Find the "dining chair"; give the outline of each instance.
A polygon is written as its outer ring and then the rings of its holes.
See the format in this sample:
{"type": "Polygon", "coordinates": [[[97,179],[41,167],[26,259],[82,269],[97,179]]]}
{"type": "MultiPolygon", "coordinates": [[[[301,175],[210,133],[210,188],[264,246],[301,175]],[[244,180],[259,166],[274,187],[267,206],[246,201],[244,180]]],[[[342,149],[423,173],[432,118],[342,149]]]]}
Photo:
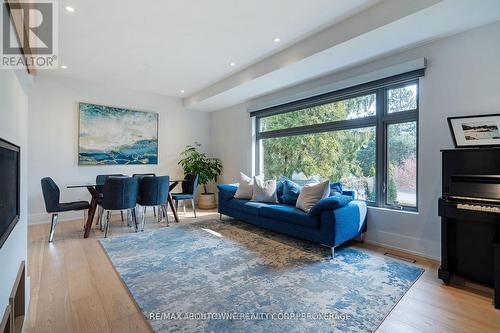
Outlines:
{"type": "Polygon", "coordinates": [[[137,179],[129,177],[109,177],[106,181],[103,188],[101,205],[104,209],[103,214],[106,213],[105,238],[107,237],[109,230],[111,219],[111,211],[120,211],[127,210],[132,217],[135,227],[135,231],[138,232],[138,226],[136,212],[136,205],[138,193],[138,184],[137,179]]]}
{"type": "MultiPolygon", "coordinates": [[[[139,185],[140,183],[140,179],[142,179],[144,177],[154,177],[156,176],[155,173],[146,173],[142,174],[133,174],[132,177],[138,179],[139,185]]],[[[155,219],[157,215],[156,212],[156,206],[153,206],[153,212],[155,219]]],[[[145,213],[146,209],[145,208],[143,213],[145,213]]]]}
{"type": "Polygon", "coordinates": [[[166,210],[169,188],[169,176],[151,177],[141,177],[139,183],[139,194],[137,200],[137,204],[143,207],[143,211],[141,225],[141,231],[144,231],[146,210],[147,207],[158,207],[158,221],[159,223],[162,215],[166,215],[167,226],[169,225],[168,216],[166,210]]]}
{"type": "Polygon", "coordinates": [[[182,201],[183,206],[184,214],[186,214],[185,203],[186,200],[190,200],[195,218],[197,217],[196,212],[194,199],[197,192],[198,184],[198,174],[187,174],[181,184],[182,188],[182,193],[172,193],[172,197],[175,202],[176,208],[177,210],[179,201],[182,201]]]}
{"type": "MultiPolygon", "coordinates": [[[[98,201],[99,208],[98,209],[98,220],[97,220],[101,230],[103,230],[103,209],[100,203],[102,198],[102,193],[104,185],[106,181],[109,177],[125,177],[125,175],[121,174],[102,174],[96,176],[96,188],[97,192],[101,195],[98,201]]],[[[124,221],[123,211],[120,211],[121,216],[121,220],[124,221]]]]}
{"type": "Polygon", "coordinates": [[[52,214],[51,224],[48,242],[52,242],[54,236],[58,221],[58,213],[62,212],[71,211],[75,211],[84,210],[84,225],[85,223],[85,216],[86,218],[85,210],[89,210],[90,206],[89,202],[85,201],[79,201],[63,203],[60,202],[60,189],[51,177],[46,177],[41,179],[41,185],[46,209],[47,213],[52,214]]]}

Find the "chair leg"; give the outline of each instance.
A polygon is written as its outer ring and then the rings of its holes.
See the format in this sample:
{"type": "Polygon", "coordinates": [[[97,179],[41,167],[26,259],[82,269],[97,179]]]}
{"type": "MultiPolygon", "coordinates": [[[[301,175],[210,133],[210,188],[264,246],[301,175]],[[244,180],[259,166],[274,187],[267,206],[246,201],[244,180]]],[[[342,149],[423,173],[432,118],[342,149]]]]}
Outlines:
{"type": "Polygon", "coordinates": [[[98,206],[97,211],[98,215],[97,220],[97,224],[100,228],[102,222],[102,218],[103,208],[100,206],[98,206]]]}
{"type": "Polygon", "coordinates": [[[83,218],[83,228],[85,229],[87,218],[87,210],[84,210],[83,213],[84,217],[83,218]]]}
{"type": "Polygon", "coordinates": [[[135,232],[138,232],[138,228],[137,215],[136,208],[132,208],[134,209],[131,209],[131,212],[132,218],[134,222],[135,228],[135,232]]]}
{"type": "Polygon", "coordinates": [[[109,231],[111,216],[111,211],[107,211],[106,217],[105,232],[105,236],[104,236],[106,239],[109,231]]]}
{"type": "Polygon", "coordinates": [[[49,239],[48,241],[50,244],[53,240],[54,234],[55,234],[55,230],[57,226],[58,220],[58,214],[52,214],[51,226],[49,235],[49,239]]]}
{"type": "Polygon", "coordinates": [[[144,207],[143,210],[141,225],[141,231],[144,231],[145,221],[146,207],[144,207]]]}
{"type": "Polygon", "coordinates": [[[183,200],[182,202],[184,215],[186,215],[186,200],[183,200]]]}
{"type": "MultiPolygon", "coordinates": [[[[161,211],[161,207],[159,204],[158,208],[158,212],[157,217],[158,217],[157,221],[159,224],[162,220],[162,215],[163,215],[161,211]]],[[[155,211],[156,211],[156,207],[153,207],[155,211]]]]}
{"type": "Polygon", "coordinates": [[[121,221],[124,222],[124,216],[123,211],[120,211],[121,217],[121,221]]]}
{"type": "Polygon", "coordinates": [[[197,218],[196,210],[195,205],[194,199],[191,199],[192,209],[193,209],[194,217],[197,218]]]}
{"type": "Polygon", "coordinates": [[[163,209],[163,213],[165,217],[167,226],[169,226],[168,211],[168,207],[166,204],[161,206],[163,209]]]}
{"type": "Polygon", "coordinates": [[[99,225],[100,223],[100,230],[103,231],[104,231],[105,225],[105,219],[104,221],[105,217],[105,211],[103,207],[101,207],[101,211],[100,220],[99,225]]]}

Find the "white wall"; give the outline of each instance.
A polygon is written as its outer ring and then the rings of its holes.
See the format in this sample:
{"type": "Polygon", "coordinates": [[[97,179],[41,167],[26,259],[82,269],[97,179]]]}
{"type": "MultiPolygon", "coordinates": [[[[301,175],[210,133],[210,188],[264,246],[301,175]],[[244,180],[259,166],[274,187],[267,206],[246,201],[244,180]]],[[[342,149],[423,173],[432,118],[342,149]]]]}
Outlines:
{"type": "Polygon", "coordinates": [[[453,147],[446,118],[450,116],[483,114],[500,112],[500,44],[497,39],[500,34],[500,22],[489,25],[377,60],[367,64],[322,78],[237,106],[211,113],[211,152],[223,160],[224,172],[220,182],[235,182],[239,171],[251,172],[251,121],[246,110],[249,105],[264,103],[296,93],[302,89],[308,89],[417,58],[426,57],[429,62],[425,77],[421,79],[419,135],[419,210],[418,214],[400,212],[376,208],[369,208],[367,241],[386,245],[434,258],[440,258],[440,221],[437,214],[437,200],[441,193],[441,162],[440,149],[453,147]]]}
{"type": "MultiPolygon", "coordinates": [[[[5,308],[8,304],[10,293],[16,277],[21,261],[27,260],[27,149],[27,127],[28,103],[27,90],[30,85],[30,80],[26,71],[0,70],[0,137],[6,140],[14,143],[21,147],[21,200],[20,219],[7,240],[0,250],[0,313],[3,315],[5,308]]],[[[29,298],[29,282],[26,287],[27,295],[27,301],[29,298]]]]}
{"type": "MultiPolygon", "coordinates": [[[[40,179],[47,176],[52,177],[61,189],[61,199],[65,201],[82,200],[91,200],[87,189],[66,189],[68,184],[94,181],[97,174],[120,173],[127,174],[152,172],[177,178],[183,175],[182,169],[177,165],[179,154],[187,144],[191,144],[196,141],[201,143],[205,151],[209,151],[209,115],[201,112],[186,111],[182,106],[180,100],[163,96],[120,89],[93,83],[43,75],[36,78],[34,86],[29,96],[29,129],[30,161],[28,170],[29,184],[29,223],[46,223],[51,218],[46,213],[40,185],[40,179]],[[159,164],[150,166],[78,166],[78,150],[79,102],[85,102],[159,113],[159,164]]],[[[59,215],[61,221],[83,216],[81,212],[70,212],[59,215]]]]}

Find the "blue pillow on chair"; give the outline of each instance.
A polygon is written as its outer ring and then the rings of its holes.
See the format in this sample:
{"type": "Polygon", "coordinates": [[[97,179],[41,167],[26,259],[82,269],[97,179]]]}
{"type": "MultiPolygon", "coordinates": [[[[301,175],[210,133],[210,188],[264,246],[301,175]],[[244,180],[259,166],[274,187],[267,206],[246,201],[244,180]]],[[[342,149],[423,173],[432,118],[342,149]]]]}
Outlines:
{"type": "Polygon", "coordinates": [[[295,206],[299,195],[301,190],[301,186],[286,178],[286,179],[283,180],[283,193],[281,199],[281,201],[283,204],[295,206]]]}

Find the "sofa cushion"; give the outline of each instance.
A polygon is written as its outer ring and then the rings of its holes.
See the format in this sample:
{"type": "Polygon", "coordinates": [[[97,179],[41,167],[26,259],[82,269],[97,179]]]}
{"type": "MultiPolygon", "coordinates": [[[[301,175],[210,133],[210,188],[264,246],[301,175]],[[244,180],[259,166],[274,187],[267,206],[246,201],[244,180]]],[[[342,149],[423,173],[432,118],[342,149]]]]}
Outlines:
{"type": "MultiPolygon", "coordinates": [[[[241,172],[240,171],[240,176],[239,185],[234,197],[238,199],[250,199],[252,198],[253,190],[253,186],[254,178],[251,178],[241,172]]],[[[259,175],[254,177],[260,180],[264,180],[264,175],[259,175]]]]}
{"type": "Polygon", "coordinates": [[[295,206],[301,190],[301,186],[297,184],[289,179],[284,179],[283,182],[283,191],[281,199],[281,202],[288,205],[295,206]]]}
{"type": "Polygon", "coordinates": [[[340,182],[336,182],[334,183],[330,183],[330,196],[337,194],[342,194],[343,192],[343,188],[341,183],[340,182]]]}
{"type": "Polygon", "coordinates": [[[346,205],[353,200],[353,197],[341,194],[337,194],[329,197],[324,198],[312,207],[308,213],[310,215],[318,215],[324,210],[332,210],[340,208],[346,205]]]}
{"type": "Polygon", "coordinates": [[[259,215],[259,210],[261,207],[268,206],[268,204],[259,202],[255,202],[247,200],[237,199],[232,199],[227,202],[227,207],[249,214],[255,215],[259,215]]]}
{"type": "Polygon", "coordinates": [[[319,228],[319,216],[312,216],[292,206],[286,205],[262,205],[259,210],[259,214],[262,216],[286,222],[303,226],[311,228],[319,228]]]}
{"type": "Polygon", "coordinates": [[[318,184],[314,184],[306,185],[302,188],[296,203],[296,207],[306,212],[307,212],[318,202],[322,199],[329,196],[330,190],[330,183],[328,180],[318,184]]]}

